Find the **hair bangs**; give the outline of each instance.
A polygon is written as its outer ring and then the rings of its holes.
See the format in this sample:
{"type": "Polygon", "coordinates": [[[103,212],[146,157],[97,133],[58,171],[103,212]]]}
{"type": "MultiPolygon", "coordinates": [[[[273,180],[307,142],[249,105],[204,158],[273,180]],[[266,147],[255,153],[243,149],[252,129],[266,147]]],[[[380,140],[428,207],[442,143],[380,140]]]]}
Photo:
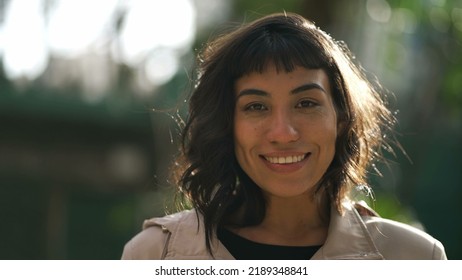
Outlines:
{"type": "Polygon", "coordinates": [[[275,67],[276,71],[291,72],[297,67],[302,67],[310,69],[318,69],[328,67],[330,60],[323,48],[317,45],[313,39],[308,36],[301,37],[299,34],[289,34],[276,30],[272,30],[268,29],[257,37],[243,38],[249,43],[239,44],[240,48],[236,50],[229,69],[234,77],[238,78],[254,72],[261,73],[271,66],[275,67]]]}

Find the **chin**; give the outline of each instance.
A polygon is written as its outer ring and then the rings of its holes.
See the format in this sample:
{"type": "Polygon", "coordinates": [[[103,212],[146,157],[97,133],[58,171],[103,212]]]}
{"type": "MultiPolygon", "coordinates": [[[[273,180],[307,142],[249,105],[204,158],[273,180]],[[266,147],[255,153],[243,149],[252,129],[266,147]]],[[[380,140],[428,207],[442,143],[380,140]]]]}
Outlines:
{"type": "Polygon", "coordinates": [[[290,185],[278,185],[277,187],[271,188],[262,188],[262,191],[268,195],[283,198],[291,198],[296,197],[305,196],[309,197],[311,192],[311,188],[306,188],[306,185],[302,186],[295,186],[292,184],[288,184],[290,185]]]}

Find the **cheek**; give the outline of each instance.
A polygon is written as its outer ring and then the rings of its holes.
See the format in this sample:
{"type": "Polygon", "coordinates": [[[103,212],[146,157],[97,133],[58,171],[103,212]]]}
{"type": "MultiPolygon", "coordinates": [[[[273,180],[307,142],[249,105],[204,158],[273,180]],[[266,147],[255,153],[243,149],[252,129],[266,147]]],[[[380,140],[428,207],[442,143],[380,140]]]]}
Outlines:
{"type": "Polygon", "coordinates": [[[335,145],[337,137],[337,131],[338,133],[337,125],[333,122],[328,123],[330,124],[326,124],[326,125],[324,128],[324,137],[326,142],[325,142],[330,149],[334,149],[335,151],[335,145]]]}
{"type": "Polygon", "coordinates": [[[252,151],[259,141],[260,137],[259,138],[260,130],[259,125],[254,123],[243,120],[235,119],[234,128],[234,150],[236,157],[238,161],[241,166],[245,164],[250,158],[252,151]]]}
{"type": "Polygon", "coordinates": [[[322,126],[324,129],[326,137],[329,138],[333,139],[333,141],[335,141],[337,137],[340,126],[337,120],[336,112],[332,104],[331,103],[331,107],[327,113],[323,123],[322,126]]]}
{"type": "Polygon", "coordinates": [[[330,158],[335,154],[336,144],[338,132],[336,120],[332,115],[328,117],[323,119],[316,122],[311,122],[309,125],[305,126],[305,133],[306,139],[308,139],[317,145],[323,153],[326,158],[330,158]]]}
{"type": "Polygon", "coordinates": [[[250,126],[244,122],[237,120],[234,125],[234,140],[236,149],[240,148],[242,149],[247,146],[252,134],[255,130],[250,126]]]}
{"type": "Polygon", "coordinates": [[[234,138],[234,148],[236,156],[239,162],[241,161],[243,147],[245,147],[245,137],[242,136],[245,135],[245,129],[246,129],[239,120],[235,119],[234,124],[233,136],[234,138]]]}
{"type": "Polygon", "coordinates": [[[327,138],[326,141],[328,144],[327,146],[329,161],[332,161],[335,156],[336,150],[336,145],[338,133],[338,128],[336,124],[331,126],[326,137],[327,138]]]}

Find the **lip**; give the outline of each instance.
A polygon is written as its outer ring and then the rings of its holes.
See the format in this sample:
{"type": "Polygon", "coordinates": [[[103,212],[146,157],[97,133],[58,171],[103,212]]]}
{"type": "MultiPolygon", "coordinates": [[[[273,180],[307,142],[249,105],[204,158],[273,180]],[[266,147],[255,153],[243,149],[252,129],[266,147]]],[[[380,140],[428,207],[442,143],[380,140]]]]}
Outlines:
{"type": "Polygon", "coordinates": [[[271,153],[263,155],[260,155],[260,158],[267,167],[271,170],[278,173],[290,173],[295,172],[302,168],[310,157],[312,153],[308,152],[310,153],[271,153]],[[295,162],[291,163],[283,163],[285,164],[277,163],[272,163],[265,158],[272,157],[289,157],[293,156],[297,157],[301,156],[305,157],[300,161],[295,162]]]}

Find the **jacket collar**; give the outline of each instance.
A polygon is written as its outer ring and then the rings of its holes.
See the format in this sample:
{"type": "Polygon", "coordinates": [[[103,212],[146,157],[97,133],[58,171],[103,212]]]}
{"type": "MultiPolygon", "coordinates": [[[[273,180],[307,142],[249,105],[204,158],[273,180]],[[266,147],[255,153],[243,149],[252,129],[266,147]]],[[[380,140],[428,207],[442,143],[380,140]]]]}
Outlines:
{"type": "Polygon", "coordinates": [[[212,246],[213,258],[208,252],[206,248],[205,233],[202,216],[194,210],[187,210],[160,218],[156,218],[145,221],[143,228],[156,225],[161,227],[168,235],[166,242],[166,246],[165,255],[161,258],[166,259],[235,259],[216,237],[212,240],[212,246]]]}
{"type": "Polygon", "coordinates": [[[359,214],[356,210],[353,203],[347,201],[342,203],[343,211],[342,215],[333,207],[331,210],[331,216],[327,238],[325,243],[315,254],[312,258],[316,260],[327,259],[383,259],[383,256],[379,252],[374,243],[372,238],[369,233],[364,222],[359,214]]]}
{"type": "MultiPolygon", "coordinates": [[[[312,258],[313,260],[334,259],[384,259],[377,249],[361,217],[351,202],[345,202],[342,204],[344,212],[341,214],[334,208],[332,208],[328,234],[325,244],[318,250],[312,258]]],[[[215,237],[212,242],[213,257],[208,254],[205,243],[205,233],[201,215],[197,215],[196,211],[190,210],[159,218],[152,219],[145,221],[144,228],[155,225],[159,226],[169,234],[166,244],[167,248],[164,259],[234,259],[233,257],[220,241],[215,237]]]]}

